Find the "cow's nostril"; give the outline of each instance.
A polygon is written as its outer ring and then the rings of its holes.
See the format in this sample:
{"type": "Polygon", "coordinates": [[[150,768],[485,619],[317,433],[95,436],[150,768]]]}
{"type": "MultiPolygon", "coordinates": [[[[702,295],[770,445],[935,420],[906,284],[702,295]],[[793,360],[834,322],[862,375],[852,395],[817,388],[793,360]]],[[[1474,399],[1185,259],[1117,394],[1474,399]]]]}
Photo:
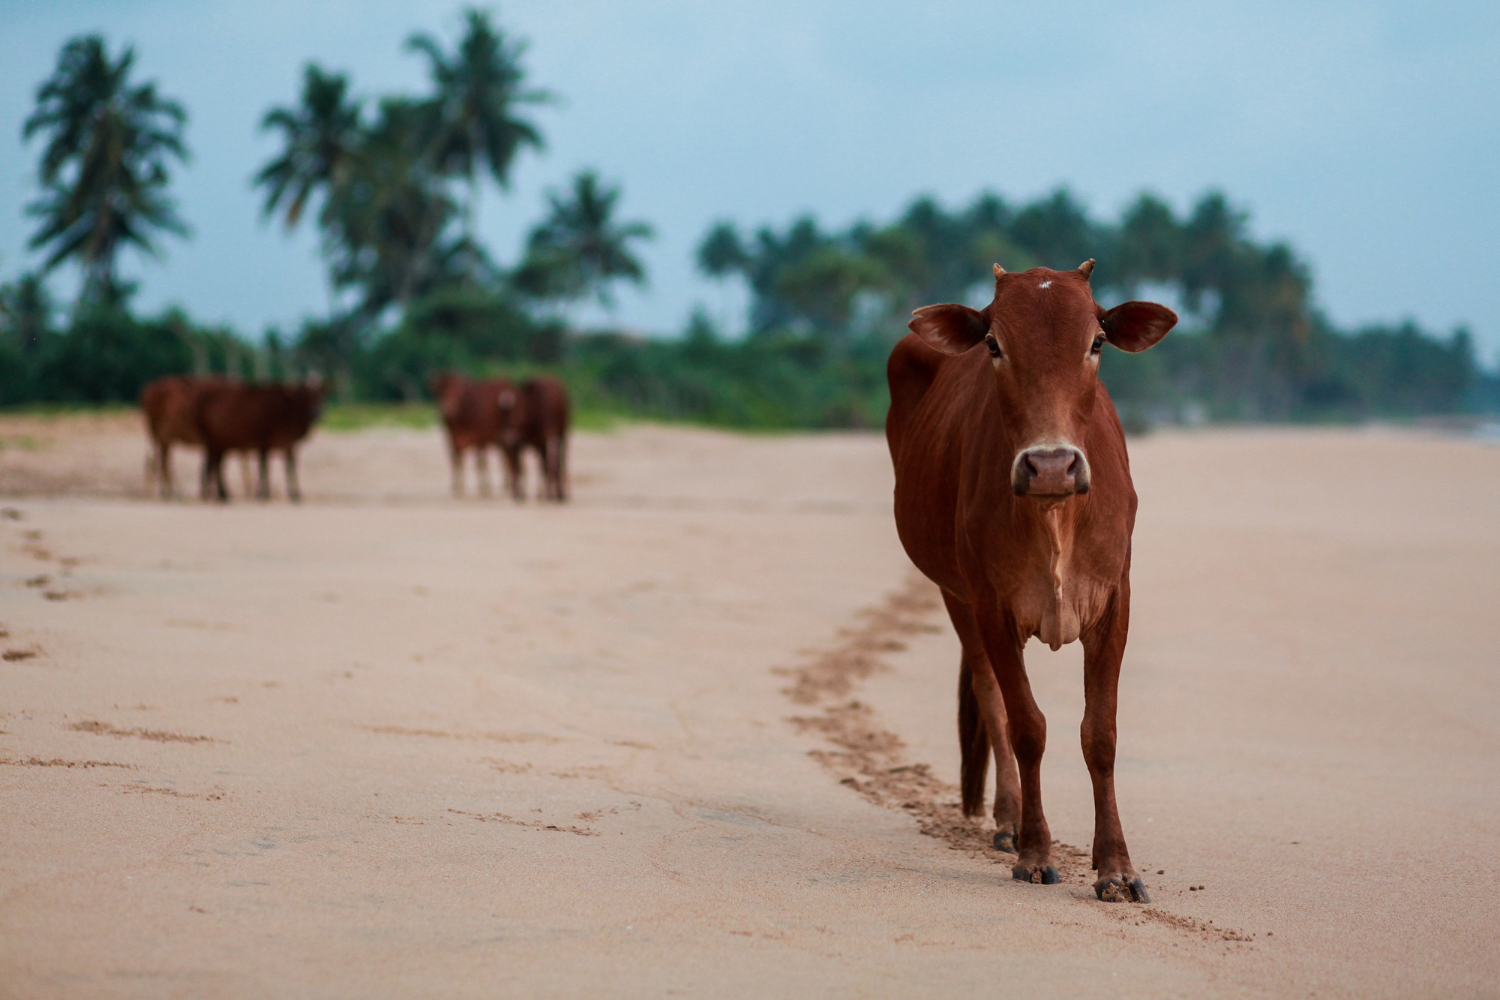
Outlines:
{"type": "Polygon", "coordinates": [[[1058,496],[1087,492],[1089,475],[1087,461],[1079,449],[1071,447],[1030,448],[1022,452],[1016,466],[1013,487],[1018,495],[1058,496]]]}

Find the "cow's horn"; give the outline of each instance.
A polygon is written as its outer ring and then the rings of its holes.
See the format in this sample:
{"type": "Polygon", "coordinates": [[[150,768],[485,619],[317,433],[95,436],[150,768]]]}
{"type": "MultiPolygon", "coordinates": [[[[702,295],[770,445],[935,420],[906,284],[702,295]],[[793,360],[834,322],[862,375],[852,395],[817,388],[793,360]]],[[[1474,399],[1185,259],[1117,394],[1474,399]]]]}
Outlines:
{"type": "Polygon", "coordinates": [[[1090,277],[1095,265],[1095,260],[1091,258],[1082,263],[1077,269],[1087,281],[1090,277]]]}
{"type": "Polygon", "coordinates": [[[993,263],[993,271],[996,278],[998,278],[1006,274],[1005,270],[1003,268],[999,263],[993,263]]]}

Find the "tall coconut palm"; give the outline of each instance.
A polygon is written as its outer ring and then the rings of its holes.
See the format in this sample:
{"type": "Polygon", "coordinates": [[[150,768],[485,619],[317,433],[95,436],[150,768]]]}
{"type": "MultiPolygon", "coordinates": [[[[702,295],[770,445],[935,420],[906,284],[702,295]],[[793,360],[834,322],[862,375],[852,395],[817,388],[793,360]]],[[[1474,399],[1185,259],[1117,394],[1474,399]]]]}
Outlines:
{"type": "Polygon", "coordinates": [[[510,171],[519,152],[527,146],[539,151],[545,144],[540,129],[519,113],[525,106],[544,104],[554,99],[547,91],[527,88],[521,60],[526,43],[508,38],[503,30],[492,24],[489,13],[470,7],[464,12],[465,32],[451,56],[432,35],[417,33],[408,40],[407,47],[426,56],[435,93],[431,101],[429,154],[437,170],[446,176],[464,178],[470,190],[462,212],[465,237],[472,243],[482,177],[486,170],[502,189],[508,188],[510,171]]]}
{"type": "Polygon", "coordinates": [[[645,267],[632,252],[632,244],[652,237],[652,226],[640,221],[616,222],[614,216],[621,188],[603,184],[593,170],[584,170],[575,176],[571,191],[566,197],[554,191],[549,194],[550,209],[547,218],[529,233],[527,256],[515,278],[521,289],[537,297],[570,301],[592,297],[607,309],[614,306],[612,284],[623,279],[642,286],[647,282],[645,267]]]}
{"type": "Polygon", "coordinates": [[[466,240],[452,238],[450,223],[457,209],[423,152],[425,112],[420,104],[396,97],[381,101],[378,117],[350,162],[347,180],[332,191],[325,223],[334,281],[340,286],[360,288],[362,315],[372,319],[392,303],[403,305],[432,288],[454,280],[472,248],[466,240]]]}
{"type": "Polygon", "coordinates": [[[74,37],[62,48],[55,71],[36,89],[37,106],[22,128],[25,141],[40,133],[46,139],[38,174],[44,193],[27,210],[42,221],[29,246],[48,249],[44,273],[72,258],[84,271],[83,299],[91,301],[118,293],[115,266],[119,250],[131,245],[148,254],[157,254],[152,231],[188,234],[167,192],[170,160],[188,161],[183,135],[187,115],[181,104],[158,94],[154,80],[136,86],[130,79],[135,53],[129,46],[113,61],[100,35],[74,37]]]}
{"type": "Polygon", "coordinates": [[[280,153],[265,164],[255,176],[253,183],[265,189],[264,214],[268,216],[280,211],[286,228],[294,228],[320,189],[325,194],[345,181],[361,138],[361,103],[349,96],[349,82],[345,75],[327,72],[313,62],[305,66],[301,103],[292,107],[273,107],[263,117],[260,129],[279,131],[283,147],[280,153]]]}

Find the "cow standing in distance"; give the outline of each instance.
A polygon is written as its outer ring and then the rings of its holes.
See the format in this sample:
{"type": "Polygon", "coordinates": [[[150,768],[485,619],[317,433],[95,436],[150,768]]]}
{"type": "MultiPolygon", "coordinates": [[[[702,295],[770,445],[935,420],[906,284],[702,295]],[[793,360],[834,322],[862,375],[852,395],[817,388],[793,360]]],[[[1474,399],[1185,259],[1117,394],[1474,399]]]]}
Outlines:
{"type": "MultiPolygon", "coordinates": [[[[147,461],[147,491],[154,477],[161,499],[172,499],[176,493],[171,464],[171,452],[174,444],[197,446],[203,444],[196,423],[196,405],[199,394],[207,388],[229,384],[224,378],[187,376],[166,376],[149,382],[141,391],[139,401],[153,450],[147,461]]],[[[207,478],[202,481],[202,499],[208,499],[207,478]]]]}
{"type": "Polygon", "coordinates": [[[196,396],[194,411],[196,427],[205,449],[204,492],[213,489],[218,500],[227,503],[229,496],[224,481],[222,466],[225,454],[235,451],[256,452],[259,466],[258,499],[266,500],[270,498],[269,455],[273,450],[284,453],[288,498],[295,503],[301,498],[296,469],[296,446],[305,438],[321,414],[325,389],[321,379],[314,378],[292,385],[224,383],[206,388],[196,396]]]}
{"type": "Polygon", "coordinates": [[[502,413],[516,407],[518,400],[516,388],[506,379],[473,380],[449,371],[433,376],[430,386],[442,417],[448,443],[452,473],[452,493],[459,498],[464,492],[463,459],[466,452],[474,452],[478,493],[487,496],[490,492],[486,452],[491,448],[503,451],[501,440],[503,426],[502,413]]]}
{"type": "Polygon", "coordinates": [[[569,496],[566,466],[567,440],[570,423],[570,404],[566,388],[557,379],[541,376],[524,381],[512,401],[501,400],[501,444],[507,464],[507,481],[512,497],[519,502],[525,499],[523,457],[528,448],[537,452],[542,483],[541,499],[565,502],[569,496]]]}
{"type": "Polygon", "coordinates": [[[1047,727],[1029,686],[1022,648],[1035,635],[1053,649],[1079,639],[1084,643],[1085,709],[1080,738],[1096,804],[1092,858],[1099,900],[1148,902],[1147,892],[1130,859],[1118,814],[1114,786],[1117,690],[1129,619],[1131,537],[1137,505],[1121,423],[1097,371],[1105,343],[1133,353],[1152,347],[1176,324],[1177,316],[1163,305],[1131,301],[1105,311],[1092,298],[1092,259],[1070,273],[1038,268],[1012,275],[995,265],[995,297],[982,311],[951,303],[920,308],[888,360],[891,405],[885,429],[896,475],[895,514],[899,536],[915,565],[939,587],[962,647],[959,720],[964,811],[981,814],[989,752],[996,758],[996,849],[1006,849],[1014,836],[1017,880],[1057,883],[1039,781],[1047,727]]]}

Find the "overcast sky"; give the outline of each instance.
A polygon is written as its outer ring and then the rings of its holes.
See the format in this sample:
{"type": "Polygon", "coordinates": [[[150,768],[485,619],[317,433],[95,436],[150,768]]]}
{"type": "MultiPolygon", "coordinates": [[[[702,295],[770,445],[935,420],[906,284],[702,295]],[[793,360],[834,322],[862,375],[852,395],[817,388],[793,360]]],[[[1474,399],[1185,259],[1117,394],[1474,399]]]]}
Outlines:
{"type": "MultiPolygon", "coordinates": [[[[586,165],[623,184],[625,216],[651,221],[658,234],[646,253],[653,283],[647,292],[622,294],[618,320],[640,330],[676,332],[697,301],[724,315],[739,303],[693,273],[691,251],[709,223],[724,216],[752,225],[813,211],[829,225],[890,217],[918,192],[957,206],[988,186],[1018,200],[1067,184],[1102,216],[1149,188],[1181,207],[1215,186],[1252,211],[1256,235],[1290,240],[1314,268],[1318,301],[1340,325],[1412,317],[1437,330],[1471,324],[1491,364],[1500,352],[1500,183],[1500,4],[1475,2],[1141,2],[1114,4],[698,0],[514,0],[497,7],[501,25],[531,42],[526,58],[534,82],[562,94],[565,104],[538,113],[549,149],[520,161],[510,192],[485,191],[481,230],[501,262],[514,261],[524,229],[542,213],[543,192],[586,165]]],[[[148,309],[170,301],[252,333],[326,310],[323,276],[310,232],[290,237],[262,222],[247,178],[275,147],[256,127],[267,106],[294,101],[304,61],[348,72],[363,95],[422,88],[423,65],[400,46],[417,28],[452,38],[458,29],[458,4],[423,0],[275,0],[205,3],[182,0],[0,0],[0,277],[24,269],[37,146],[21,146],[19,128],[66,38],[90,30],[137,46],[139,71],[187,105],[193,162],[173,184],[194,239],[167,242],[164,261],[126,264],[148,309]]]]}

